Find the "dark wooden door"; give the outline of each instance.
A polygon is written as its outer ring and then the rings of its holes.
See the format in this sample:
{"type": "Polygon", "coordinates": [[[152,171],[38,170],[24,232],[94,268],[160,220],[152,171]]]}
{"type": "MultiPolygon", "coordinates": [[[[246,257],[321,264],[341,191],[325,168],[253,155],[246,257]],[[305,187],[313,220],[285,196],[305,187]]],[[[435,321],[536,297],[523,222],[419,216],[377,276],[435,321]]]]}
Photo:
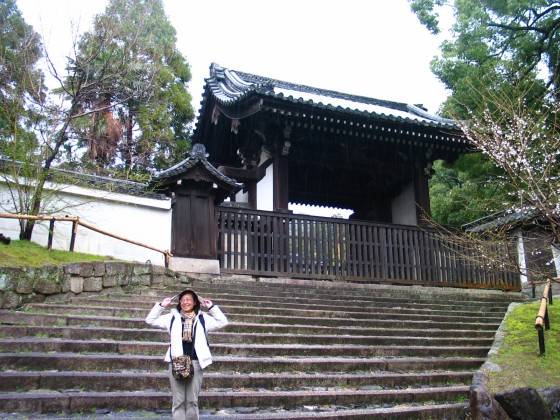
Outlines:
{"type": "Polygon", "coordinates": [[[192,191],[176,192],[176,200],[173,208],[172,217],[172,232],[171,251],[173,255],[179,257],[202,258],[208,259],[213,258],[217,258],[216,235],[216,230],[214,218],[214,207],[212,197],[206,192],[196,191],[192,191]]]}

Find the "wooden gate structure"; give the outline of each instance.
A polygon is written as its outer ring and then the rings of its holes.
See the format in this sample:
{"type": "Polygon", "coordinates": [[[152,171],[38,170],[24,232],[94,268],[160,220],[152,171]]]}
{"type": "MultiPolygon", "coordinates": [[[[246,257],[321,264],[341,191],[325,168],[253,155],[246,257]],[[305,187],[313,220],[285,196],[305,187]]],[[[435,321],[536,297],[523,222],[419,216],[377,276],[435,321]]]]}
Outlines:
{"type": "MultiPolygon", "coordinates": [[[[331,218],[315,217],[220,206],[215,209],[218,234],[218,258],[222,272],[266,276],[276,276],[378,282],[397,284],[419,284],[427,286],[438,286],[514,290],[520,290],[521,286],[519,274],[507,271],[496,264],[478,264],[475,258],[468,258],[475,252],[444,238],[433,229],[331,218]]],[[[502,252],[515,252],[510,249],[502,252]]]]}
{"type": "MultiPolygon", "coordinates": [[[[520,290],[520,277],[499,267],[477,262],[477,251],[460,246],[431,230],[424,217],[430,215],[429,181],[435,160],[453,161],[473,149],[455,122],[429,113],[422,105],[401,103],[307,86],[230,69],[213,63],[205,84],[198,121],[193,132],[193,141],[205,147],[209,160],[204,163],[213,177],[237,192],[228,196],[229,204],[214,201],[216,246],[220,272],[258,275],[326,279],[520,290]],[[351,220],[294,215],[289,208],[289,203],[352,210],[351,220]]],[[[355,74],[369,84],[370,72],[360,69],[355,74]]],[[[178,208],[176,221],[187,216],[178,208]]],[[[173,173],[169,189],[179,176],[173,173]]],[[[181,174],[181,180],[191,175],[181,174]]]]}

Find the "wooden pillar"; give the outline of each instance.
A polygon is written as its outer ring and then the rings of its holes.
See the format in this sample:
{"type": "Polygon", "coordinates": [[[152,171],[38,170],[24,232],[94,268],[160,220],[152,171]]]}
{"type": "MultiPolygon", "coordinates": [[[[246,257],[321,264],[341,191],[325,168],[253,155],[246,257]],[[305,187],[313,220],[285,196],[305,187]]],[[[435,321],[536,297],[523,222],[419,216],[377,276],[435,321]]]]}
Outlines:
{"type": "Polygon", "coordinates": [[[275,157],[273,167],[273,205],[274,211],[287,211],[289,202],[288,191],[289,182],[288,169],[288,160],[287,156],[282,155],[275,157]]]}
{"type": "Polygon", "coordinates": [[[257,209],[257,183],[255,182],[250,182],[247,187],[248,191],[248,202],[251,209],[257,209]]]}
{"type": "Polygon", "coordinates": [[[431,212],[429,192],[429,180],[431,176],[426,173],[427,170],[423,168],[418,168],[414,178],[414,190],[416,206],[417,225],[427,224],[425,218],[431,216],[431,212]]]}

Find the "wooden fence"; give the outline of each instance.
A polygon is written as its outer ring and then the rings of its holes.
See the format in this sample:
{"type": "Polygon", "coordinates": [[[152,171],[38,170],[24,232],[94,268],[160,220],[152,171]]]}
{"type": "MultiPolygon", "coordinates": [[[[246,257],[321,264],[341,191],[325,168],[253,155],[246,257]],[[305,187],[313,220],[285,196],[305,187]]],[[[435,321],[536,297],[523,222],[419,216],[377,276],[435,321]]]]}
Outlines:
{"type": "Polygon", "coordinates": [[[476,250],[470,250],[451,241],[447,241],[434,231],[408,226],[373,223],[332,218],[323,218],[219,206],[216,210],[216,219],[218,231],[218,256],[222,272],[270,276],[279,276],[385,282],[400,284],[414,284],[511,290],[521,290],[519,274],[502,270],[497,264],[475,262],[476,250]]]}

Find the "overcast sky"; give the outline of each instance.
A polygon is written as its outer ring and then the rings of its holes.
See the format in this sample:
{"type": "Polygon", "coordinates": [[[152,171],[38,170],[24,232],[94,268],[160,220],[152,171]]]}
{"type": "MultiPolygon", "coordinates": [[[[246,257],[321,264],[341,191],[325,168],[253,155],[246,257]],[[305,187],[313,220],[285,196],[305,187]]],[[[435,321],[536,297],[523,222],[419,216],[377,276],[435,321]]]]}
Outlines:
{"type": "MultiPolygon", "coordinates": [[[[193,78],[189,85],[195,108],[199,107],[205,77],[209,76],[209,66],[213,62],[232,69],[301,84],[381,99],[424,105],[434,114],[447,96],[444,87],[430,71],[429,64],[441,41],[421,26],[411,11],[407,0],[196,0],[164,0],[165,10],[177,33],[177,45],[191,66],[193,78]]],[[[42,36],[50,54],[62,71],[63,57],[70,53],[73,34],[89,29],[93,14],[104,12],[108,0],[16,0],[24,18],[42,36]]]]}

